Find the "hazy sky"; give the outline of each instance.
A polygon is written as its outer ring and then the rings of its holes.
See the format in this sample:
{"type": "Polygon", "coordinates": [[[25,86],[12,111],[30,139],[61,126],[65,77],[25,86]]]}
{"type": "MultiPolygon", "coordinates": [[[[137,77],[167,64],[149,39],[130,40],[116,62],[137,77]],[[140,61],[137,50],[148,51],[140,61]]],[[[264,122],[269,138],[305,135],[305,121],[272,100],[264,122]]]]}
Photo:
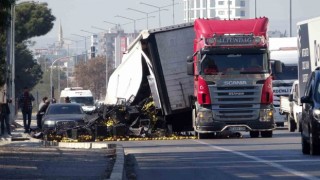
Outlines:
{"type": "MultiPolygon", "coordinates": [[[[174,4],[172,0],[39,0],[39,2],[47,2],[49,7],[56,18],[55,24],[52,30],[46,35],[35,39],[37,43],[36,47],[43,47],[47,44],[51,44],[58,39],[59,22],[61,21],[64,37],[76,40],[84,39],[70,34],[77,34],[86,36],[91,34],[84,32],[80,29],[96,33],[101,32],[102,31],[91,27],[93,26],[105,29],[111,28],[114,25],[105,23],[104,21],[108,21],[113,23],[126,24],[121,27],[126,31],[124,32],[132,32],[134,28],[133,23],[127,24],[133,21],[127,19],[116,17],[114,16],[118,15],[134,19],[146,18],[146,14],[128,10],[128,8],[131,8],[146,12],[153,12],[159,9],[141,4],[139,3],[142,2],[160,7],[174,4]]],[[[283,32],[286,30],[289,34],[289,4],[290,0],[256,0],[257,4],[257,16],[265,16],[270,19],[269,30],[279,30],[283,32]]],[[[294,37],[296,34],[296,23],[299,21],[315,17],[320,16],[320,0],[292,0],[292,30],[294,37]]],[[[161,11],[161,26],[173,25],[173,10],[172,6],[168,6],[165,10],[161,11]]],[[[174,5],[174,20],[175,24],[183,23],[183,0],[174,0],[175,3],[180,3],[174,5]]],[[[156,12],[148,16],[156,16],[153,18],[149,18],[149,28],[157,28],[159,25],[159,13],[156,12]]],[[[146,19],[136,21],[136,30],[145,29],[147,25],[146,19]]],[[[255,0],[250,0],[250,16],[254,18],[255,0]]],[[[19,0],[21,2],[27,0],[19,0]]]]}

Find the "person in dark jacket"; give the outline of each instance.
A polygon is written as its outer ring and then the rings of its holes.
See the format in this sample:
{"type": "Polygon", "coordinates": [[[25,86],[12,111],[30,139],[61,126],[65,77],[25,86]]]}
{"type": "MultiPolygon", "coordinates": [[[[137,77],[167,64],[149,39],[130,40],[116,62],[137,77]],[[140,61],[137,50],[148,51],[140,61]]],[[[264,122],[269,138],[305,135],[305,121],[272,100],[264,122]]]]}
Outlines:
{"type": "Polygon", "coordinates": [[[10,110],[8,103],[11,103],[11,100],[8,99],[6,103],[1,104],[1,109],[0,107],[1,111],[0,115],[1,127],[1,136],[5,135],[4,134],[4,126],[6,126],[7,133],[9,136],[13,136],[11,135],[10,120],[9,118],[10,110]]]}
{"type": "Polygon", "coordinates": [[[30,93],[28,88],[26,87],[25,86],[24,91],[19,97],[19,106],[21,109],[23,117],[23,122],[25,130],[25,133],[29,133],[30,131],[31,118],[32,112],[32,101],[34,101],[35,100],[32,94],[30,93]]]}
{"type": "Polygon", "coordinates": [[[47,99],[40,109],[37,114],[37,126],[40,130],[42,127],[42,123],[41,125],[42,118],[45,113],[47,109],[50,104],[50,100],[47,99]]]}

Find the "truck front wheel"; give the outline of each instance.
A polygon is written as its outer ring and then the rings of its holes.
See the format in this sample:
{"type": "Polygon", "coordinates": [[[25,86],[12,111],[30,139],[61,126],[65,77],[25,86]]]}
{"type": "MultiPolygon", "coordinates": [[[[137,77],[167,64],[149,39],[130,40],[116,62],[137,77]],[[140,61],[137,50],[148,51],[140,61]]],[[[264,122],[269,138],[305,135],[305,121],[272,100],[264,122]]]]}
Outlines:
{"type": "Polygon", "coordinates": [[[250,136],[251,138],[255,138],[259,137],[259,131],[250,131],[250,136]]]}
{"type": "Polygon", "coordinates": [[[271,138],[273,135],[273,131],[272,130],[270,131],[261,131],[261,137],[271,138]]]}

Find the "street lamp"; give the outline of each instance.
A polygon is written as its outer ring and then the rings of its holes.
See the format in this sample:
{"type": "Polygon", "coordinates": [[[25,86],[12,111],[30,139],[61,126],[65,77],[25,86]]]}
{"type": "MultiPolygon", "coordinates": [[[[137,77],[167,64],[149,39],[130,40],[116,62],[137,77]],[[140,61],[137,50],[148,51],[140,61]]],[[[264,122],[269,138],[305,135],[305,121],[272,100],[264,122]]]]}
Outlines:
{"type": "Polygon", "coordinates": [[[160,18],[161,14],[161,11],[164,10],[168,10],[166,9],[161,9],[165,7],[171,6],[172,5],[163,6],[161,7],[146,3],[142,2],[139,3],[141,4],[152,7],[157,8],[158,8],[158,11],[156,12],[159,12],[159,27],[161,27],[161,16],[160,18]]]}
{"type": "Polygon", "coordinates": [[[11,6],[11,13],[10,38],[10,45],[11,53],[10,51],[11,61],[11,97],[13,101],[12,105],[11,114],[11,120],[12,122],[15,118],[15,101],[16,103],[15,96],[15,5],[14,2],[11,6]]]}
{"type": "Polygon", "coordinates": [[[117,30],[121,29],[120,24],[115,23],[107,21],[102,21],[109,24],[115,25],[116,30],[117,30]]]}
{"type": "Polygon", "coordinates": [[[145,14],[146,14],[147,30],[148,28],[149,30],[148,24],[149,14],[156,12],[158,11],[148,12],[146,12],[131,8],[127,8],[127,10],[130,10],[145,14]]]}
{"type": "Polygon", "coordinates": [[[101,30],[107,32],[108,30],[98,27],[94,26],[92,26],[90,27],[96,29],[101,30]]]}
{"type": "Polygon", "coordinates": [[[86,42],[87,36],[84,36],[76,34],[70,34],[72,35],[82,37],[84,38],[85,46],[85,62],[87,62],[87,44],[86,46],[87,43],[86,42]]]}
{"type": "Polygon", "coordinates": [[[51,99],[54,97],[53,90],[52,73],[52,71],[54,63],[61,60],[66,59],[68,59],[73,56],[65,56],[67,57],[62,57],[54,60],[51,65],[50,80],[50,86],[51,92],[50,90],[51,94],[51,99]]]}
{"type": "Polygon", "coordinates": [[[134,26],[134,30],[133,32],[135,35],[136,31],[136,21],[141,19],[134,19],[122,16],[118,15],[114,16],[117,17],[127,19],[133,21],[134,26]]]}

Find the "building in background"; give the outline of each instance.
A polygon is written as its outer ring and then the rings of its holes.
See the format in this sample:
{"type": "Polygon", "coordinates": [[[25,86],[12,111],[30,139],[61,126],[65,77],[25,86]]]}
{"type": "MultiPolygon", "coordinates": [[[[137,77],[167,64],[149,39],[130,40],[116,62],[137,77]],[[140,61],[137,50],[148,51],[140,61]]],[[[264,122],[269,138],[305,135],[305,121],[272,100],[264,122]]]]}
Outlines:
{"type": "Polygon", "coordinates": [[[198,18],[206,18],[235,19],[239,19],[248,18],[250,17],[249,10],[249,0],[183,0],[184,2],[184,21],[187,22],[191,22],[198,18]]]}

